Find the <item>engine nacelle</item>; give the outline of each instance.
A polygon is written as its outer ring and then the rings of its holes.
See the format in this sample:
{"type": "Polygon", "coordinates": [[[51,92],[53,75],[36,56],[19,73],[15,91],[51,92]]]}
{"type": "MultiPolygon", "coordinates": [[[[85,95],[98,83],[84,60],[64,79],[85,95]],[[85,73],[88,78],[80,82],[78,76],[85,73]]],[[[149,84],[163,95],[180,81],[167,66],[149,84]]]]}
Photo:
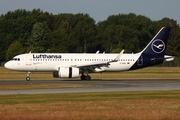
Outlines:
{"type": "Polygon", "coordinates": [[[59,66],[58,71],[54,71],[53,73],[53,77],[58,78],[74,78],[79,77],[79,68],[67,67],[60,67],[59,66]]]}

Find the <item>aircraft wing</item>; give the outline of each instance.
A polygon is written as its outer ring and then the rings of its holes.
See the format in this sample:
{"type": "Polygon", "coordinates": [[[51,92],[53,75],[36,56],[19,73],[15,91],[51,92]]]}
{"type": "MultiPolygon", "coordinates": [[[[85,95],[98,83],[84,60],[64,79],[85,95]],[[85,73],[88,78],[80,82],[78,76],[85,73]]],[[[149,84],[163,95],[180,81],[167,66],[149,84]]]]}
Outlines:
{"type": "Polygon", "coordinates": [[[113,62],[118,62],[119,61],[122,54],[123,54],[124,50],[122,50],[114,60],[110,61],[94,62],[86,64],[83,64],[73,65],[70,67],[84,68],[90,69],[90,70],[98,68],[105,66],[111,65],[109,64],[113,62]]]}
{"type": "Polygon", "coordinates": [[[72,67],[82,68],[85,67],[92,67],[95,66],[93,67],[98,66],[96,67],[107,66],[108,64],[108,62],[94,62],[86,64],[72,65],[72,67]]]}

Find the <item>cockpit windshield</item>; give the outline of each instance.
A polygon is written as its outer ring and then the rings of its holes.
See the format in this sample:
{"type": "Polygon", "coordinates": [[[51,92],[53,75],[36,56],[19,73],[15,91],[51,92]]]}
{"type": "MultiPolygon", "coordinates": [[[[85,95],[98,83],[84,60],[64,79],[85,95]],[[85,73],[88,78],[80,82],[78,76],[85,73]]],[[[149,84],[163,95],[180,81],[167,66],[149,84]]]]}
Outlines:
{"type": "Polygon", "coordinates": [[[13,58],[10,60],[15,61],[20,61],[20,58],[13,58]]]}

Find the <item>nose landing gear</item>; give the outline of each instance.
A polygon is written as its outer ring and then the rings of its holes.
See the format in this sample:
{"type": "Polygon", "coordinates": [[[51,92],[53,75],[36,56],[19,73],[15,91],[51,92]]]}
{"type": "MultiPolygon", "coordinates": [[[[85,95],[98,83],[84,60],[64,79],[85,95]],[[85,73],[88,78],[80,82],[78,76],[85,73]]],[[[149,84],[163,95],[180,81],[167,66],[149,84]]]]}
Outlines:
{"type": "Polygon", "coordinates": [[[30,72],[27,72],[27,74],[26,81],[30,81],[30,72]]]}

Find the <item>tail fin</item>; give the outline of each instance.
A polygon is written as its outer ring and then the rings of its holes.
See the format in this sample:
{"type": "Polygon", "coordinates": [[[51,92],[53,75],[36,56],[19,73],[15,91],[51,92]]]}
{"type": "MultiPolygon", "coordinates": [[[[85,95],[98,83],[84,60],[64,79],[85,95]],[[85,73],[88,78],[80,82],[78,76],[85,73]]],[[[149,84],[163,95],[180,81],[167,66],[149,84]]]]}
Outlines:
{"type": "Polygon", "coordinates": [[[155,36],[143,50],[138,54],[139,56],[138,60],[135,63],[130,69],[130,70],[139,69],[137,68],[142,68],[146,67],[160,64],[164,62],[167,58],[165,58],[165,54],[166,48],[167,43],[170,32],[170,28],[164,27],[155,35],[155,36]]]}
{"type": "Polygon", "coordinates": [[[170,28],[166,27],[163,27],[155,36],[144,49],[144,50],[141,51],[143,55],[144,54],[152,55],[156,56],[156,55],[160,57],[160,56],[163,57],[164,57],[166,49],[166,47],[168,39],[170,32],[170,28]]]}

